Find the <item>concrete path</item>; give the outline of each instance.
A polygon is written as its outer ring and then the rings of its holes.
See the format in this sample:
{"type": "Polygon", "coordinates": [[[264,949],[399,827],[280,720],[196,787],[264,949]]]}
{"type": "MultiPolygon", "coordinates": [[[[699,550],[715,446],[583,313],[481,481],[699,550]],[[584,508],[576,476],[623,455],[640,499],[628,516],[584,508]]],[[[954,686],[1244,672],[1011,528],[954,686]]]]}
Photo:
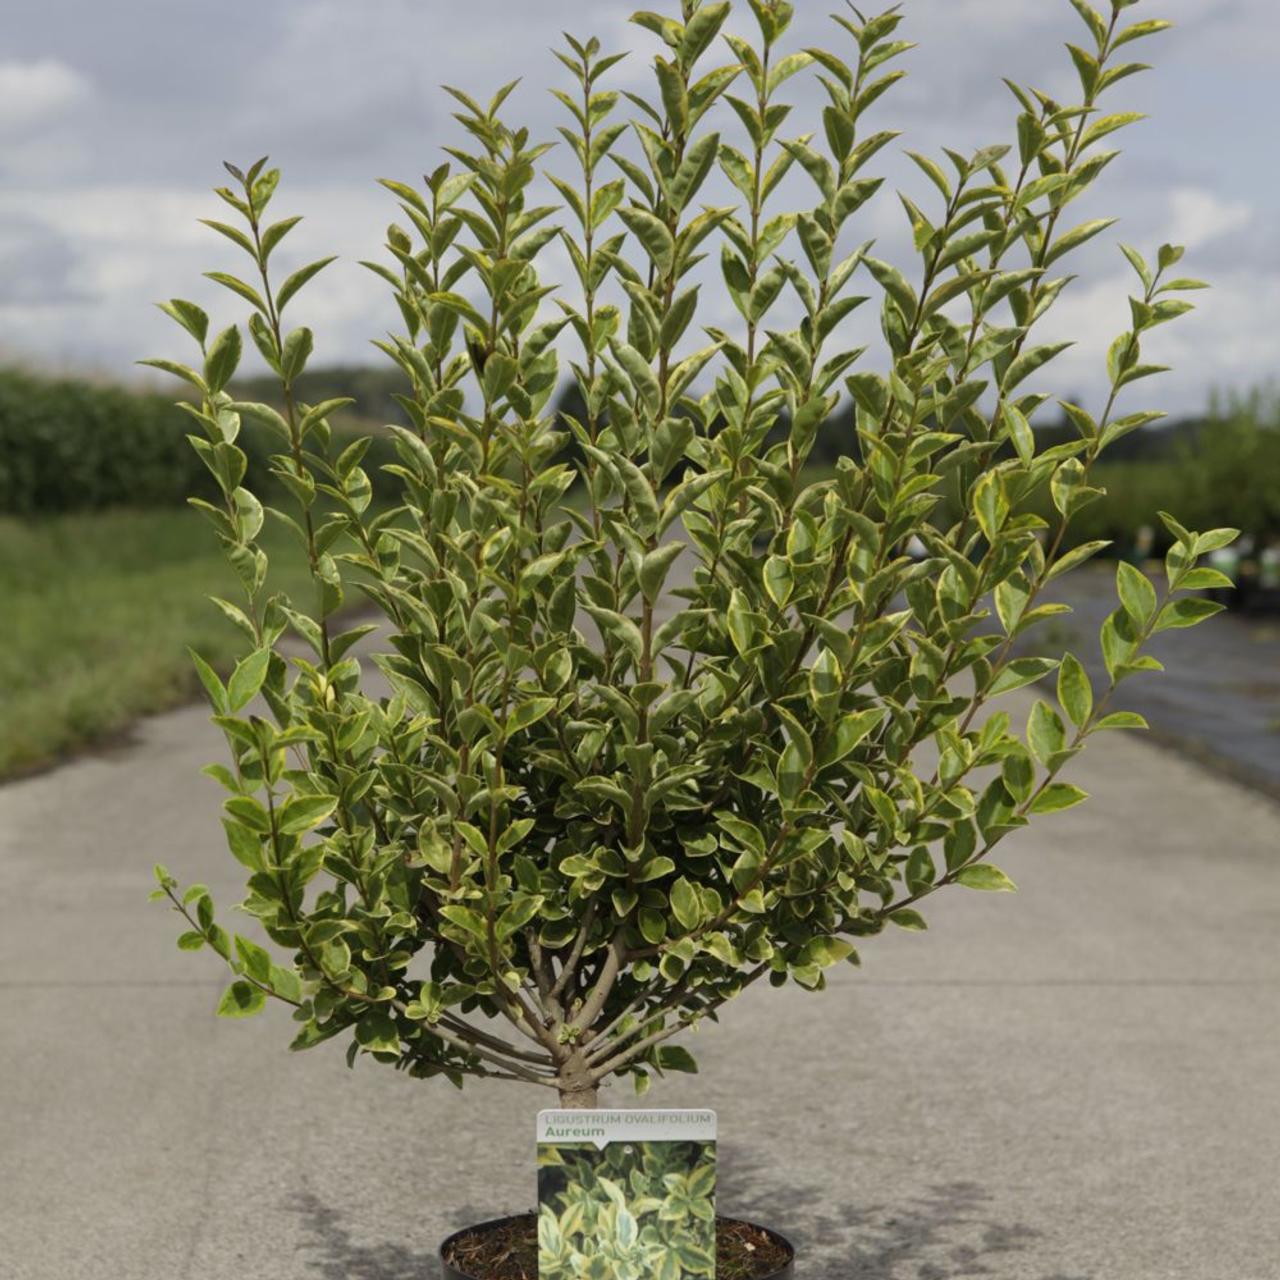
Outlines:
{"type": "MultiPolygon", "coordinates": [[[[846,968],[825,997],[756,989],[696,1041],[704,1074],[655,1088],[656,1105],[716,1105],[723,1133],[722,1206],[787,1230],[805,1248],[801,1280],[1272,1280],[1280,1263],[1280,808],[1143,743],[1113,735],[1090,751],[1076,777],[1097,799],[1009,843],[1000,862],[1023,886],[1019,898],[954,890],[934,900],[931,932],[872,941],[861,973],[846,968]]],[[[222,849],[215,787],[196,772],[221,746],[200,708],[147,721],[134,744],[0,791],[0,1276],[18,1280],[435,1280],[434,1248],[449,1229],[531,1204],[533,1115],[544,1094],[498,1083],[459,1094],[446,1084],[415,1082],[370,1062],[348,1072],[337,1047],[291,1056],[288,1018],[275,1013],[242,1025],[212,1017],[223,978],[208,956],[177,953],[175,918],[146,899],[153,861],[212,886],[221,906],[236,901],[238,868],[222,849]]]]}
{"type": "MultiPolygon", "coordinates": [[[[1165,663],[1167,670],[1158,677],[1145,676],[1124,682],[1112,703],[1114,709],[1134,710],[1145,716],[1159,739],[1216,769],[1280,800],[1280,616],[1272,612],[1233,612],[1218,616],[1211,625],[1159,633],[1145,650],[1165,663]]],[[[1072,614],[1054,620],[1055,641],[1076,653],[1087,667],[1097,689],[1108,685],[1097,638],[1102,622],[1116,607],[1115,565],[1101,562],[1057,580],[1046,598],[1071,605],[1072,614]]],[[[1026,653],[1041,653],[1047,636],[1035,629],[1025,637],[1026,653]]],[[[1145,570],[1158,582],[1161,567],[1148,565],[1145,570]]]]}

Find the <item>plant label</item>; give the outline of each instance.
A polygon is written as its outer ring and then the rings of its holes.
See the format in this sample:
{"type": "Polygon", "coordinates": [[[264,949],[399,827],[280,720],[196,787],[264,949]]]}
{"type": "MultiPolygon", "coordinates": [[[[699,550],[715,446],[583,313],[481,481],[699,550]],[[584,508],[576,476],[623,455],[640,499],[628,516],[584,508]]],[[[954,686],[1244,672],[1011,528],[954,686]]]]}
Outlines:
{"type": "Polygon", "coordinates": [[[547,1280],[714,1280],[716,1257],[716,1114],[708,1110],[545,1110],[538,1115],[539,1279],[547,1280]]]}

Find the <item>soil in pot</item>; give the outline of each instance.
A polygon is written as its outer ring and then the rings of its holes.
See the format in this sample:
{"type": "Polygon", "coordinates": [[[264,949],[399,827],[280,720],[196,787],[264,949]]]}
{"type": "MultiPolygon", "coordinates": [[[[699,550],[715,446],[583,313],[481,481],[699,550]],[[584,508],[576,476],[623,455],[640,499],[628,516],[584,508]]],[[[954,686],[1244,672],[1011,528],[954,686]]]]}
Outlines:
{"type": "MultiPolygon", "coordinates": [[[[461,1233],[447,1242],[443,1254],[446,1263],[471,1280],[538,1280],[537,1217],[531,1214],[512,1218],[461,1233]]],[[[717,1280],[765,1280],[780,1273],[792,1261],[792,1252],[779,1238],[761,1228],[735,1220],[719,1218],[717,1222],[717,1280]]]]}

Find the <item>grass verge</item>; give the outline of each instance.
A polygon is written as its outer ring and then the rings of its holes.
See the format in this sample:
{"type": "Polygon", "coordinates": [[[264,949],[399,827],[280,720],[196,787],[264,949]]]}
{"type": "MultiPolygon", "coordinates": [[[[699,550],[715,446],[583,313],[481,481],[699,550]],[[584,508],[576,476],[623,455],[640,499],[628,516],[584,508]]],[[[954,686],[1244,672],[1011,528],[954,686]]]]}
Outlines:
{"type": "MultiPolygon", "coordinates": [[[[239,601],[239,585],[206,521],[188,509],[148,511],[122,511],[32,519],[0,518],[0,779],[31,771],[120,732],[139,716],[179,704],[199,689],[186,648],[191,645],[217,667],[227,668],[244,648],[243,637],[206,598],[212,594],[239,601]]],[[[261,540],[272,561],[268,587],[309,601],[310,581],[301,549],[289,532],[269,521],[261,540]]]]}

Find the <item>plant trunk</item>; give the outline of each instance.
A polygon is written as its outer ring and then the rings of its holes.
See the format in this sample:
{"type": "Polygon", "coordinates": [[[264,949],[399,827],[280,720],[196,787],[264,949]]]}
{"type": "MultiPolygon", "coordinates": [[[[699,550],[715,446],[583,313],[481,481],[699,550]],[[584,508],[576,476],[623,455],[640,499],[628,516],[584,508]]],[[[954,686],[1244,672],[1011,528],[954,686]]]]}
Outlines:
{"type": "Polygon", "coordinates": [[[561,1107],[565,1109],[582,1110],[595,1110],[598,1106],[598,1083],[591,1073],[581,1052],[576,1052],[563,1064],[558,1081],[561,1107]]]}
{"type": "Polygon", "coordinates": [[[598,1108],[598,1088],[594,1085],[589,1085],[581,1088],[570,1089],[562,1087],[560,1091],[560,1103],[562,1109],[579,1110],[592,1110],[598,1108]]]}

